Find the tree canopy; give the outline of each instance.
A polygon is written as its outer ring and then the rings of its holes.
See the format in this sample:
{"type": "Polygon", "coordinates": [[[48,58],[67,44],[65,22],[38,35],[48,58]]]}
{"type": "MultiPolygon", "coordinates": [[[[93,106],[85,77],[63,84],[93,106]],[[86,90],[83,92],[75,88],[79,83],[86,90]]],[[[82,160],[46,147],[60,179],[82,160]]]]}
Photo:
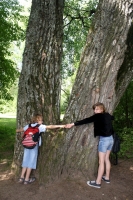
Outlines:
{"type": "Polygon", "coordinates": [[[26,19],[21,13],[23,9],[23,7],[19,5],[18,1],[16,0],[3,0],[1,1],[0,2],[0,31],[0,73],[0,99],[6,99],[8,100],[12,98],[8,90],[15,81],[19,74],[15,61],[11,59],[12,52],[11,50],[11,46],[13,42],[15,45],[19,45],[20,41],[24,40],[25,36],[25,32],[23,28],[22,24],[26,19]]]}
{"type": "Polygon", "coordinates": [[[63,22],[64,20],[64,31],[63,50],[63,59],[62,63],[63,69],[63,78],[65,78],[72,75],[78,67],[79,62],[81,53],[85,44],[86,39],[88,32],[89,29],[91,25],[92,19],[96,10],[97,4],[98,4],[98,0],[92,1],[94,0],[85,1],[87,0],[71,0],[65,2],[64,13],[63,12],[64,17],[63,22]]]}
{"type": "Polygon", "coordinates": [[[63,22],[64,20],[64,26],[63,30],[64,34],[63,47],[62,71],[62,81],[61,102],[61,114],[64,114],[65,110],[68,105],[69,98],[72,86],[74,82],[76,74],[79,64],[80,60],[80,56],[86,41],[87,35],[89,30],[98,4],[98,0],[92,1],[94,0],[85,1],[87,0],[80,0],[82,1],[76,0],[71,0],[69,1],[65,1],[64,11],[63,16],[64,14],[63,22]]]}

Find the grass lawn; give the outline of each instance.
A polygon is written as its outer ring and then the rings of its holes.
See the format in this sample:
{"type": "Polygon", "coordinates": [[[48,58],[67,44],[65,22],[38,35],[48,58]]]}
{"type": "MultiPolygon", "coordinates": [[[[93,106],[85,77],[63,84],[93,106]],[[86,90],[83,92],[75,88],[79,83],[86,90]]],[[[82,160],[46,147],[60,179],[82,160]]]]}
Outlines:
{"type": "Polygon", "coordinates": [[[14,118],[0,118],[0,160],[3,159],[12,159],[14,150],[15,139],[16,131],[16,119],[14,118]]]}

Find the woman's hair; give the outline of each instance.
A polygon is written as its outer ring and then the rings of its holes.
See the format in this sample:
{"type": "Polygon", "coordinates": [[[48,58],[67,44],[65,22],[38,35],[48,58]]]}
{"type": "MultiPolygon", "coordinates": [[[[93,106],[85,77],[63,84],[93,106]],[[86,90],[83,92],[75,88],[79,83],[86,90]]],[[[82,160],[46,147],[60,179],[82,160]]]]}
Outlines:
{"type": "Polygon", "coordinates": [[[33,117],[31,119],[31,123],[36,123],[44,118],[42,116],[41,114],[37,114],[33,115],[33,117]]]}
{"type": "Polygon", "coordinates": [[[105,107],[103,103],[97,102],[98,103],[94,104],[92,108],[93,108],[94,111],[96,107],[100,107],[103,111],[103,112],[107,112],[106,111],[105,107]]]}

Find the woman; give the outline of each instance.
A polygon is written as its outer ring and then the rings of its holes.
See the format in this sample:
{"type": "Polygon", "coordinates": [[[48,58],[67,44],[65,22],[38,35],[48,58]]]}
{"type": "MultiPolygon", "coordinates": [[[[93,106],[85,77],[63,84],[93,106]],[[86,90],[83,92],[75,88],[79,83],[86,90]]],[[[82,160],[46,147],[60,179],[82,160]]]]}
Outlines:
{"type": "Polygon", "coordinates": [[[101,180],[103,180],[107,183],[110,183],[110,172],[111,166],[109,158],[110,154],[113,144],[113,135],[112,137],[113,131],[112,123],[113,117],[109,113],[105,112],[105,107],[103,103],[97,102],[99,103],[97,103],[93,105],[94,115],[93,115],[88,118],[82,119],[84,120],[77,121],[73,123],[69,124],[66,125],[65,128],[70,128],[74,126],[78,126],[83,124],[92,123],[93,121],[94,125],[94,137],[99,136],[98,152],[99,158],[99,164],[98,173],[97,177],[95,181],[87,181],[87,184],[92,187],[101,188],[101,180]],[[104,172],[104,162],[106,166],[106,172],[105,176],[103,176],[104,172]]]}

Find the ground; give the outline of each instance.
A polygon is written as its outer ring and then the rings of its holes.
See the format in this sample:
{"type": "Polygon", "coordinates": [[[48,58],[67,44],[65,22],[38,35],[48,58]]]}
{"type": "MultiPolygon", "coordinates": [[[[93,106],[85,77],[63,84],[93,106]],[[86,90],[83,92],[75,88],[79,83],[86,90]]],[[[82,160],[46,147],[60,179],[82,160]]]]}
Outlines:
{"type": "Polygon", "coordinates": [[[131,159],[119,160],[118,165],[112,165],[111,170],[111,182],[112,183],[108,184],[102,181],[102,187],[99,189],[90,187],[86,184],[86,180],[82,177],[77,179],[73,179],[71,178],[55,182],[47,186],[39,186],[37,179],[34,183],[28,185],[24,185],[16,182],[17,181],[11,173],[9,168],[10,164],[6,161],[2,161],[0,164],[0,200],[31,200],[29,199],[36,200],[133,200],[133,158],[131,159]]]}

